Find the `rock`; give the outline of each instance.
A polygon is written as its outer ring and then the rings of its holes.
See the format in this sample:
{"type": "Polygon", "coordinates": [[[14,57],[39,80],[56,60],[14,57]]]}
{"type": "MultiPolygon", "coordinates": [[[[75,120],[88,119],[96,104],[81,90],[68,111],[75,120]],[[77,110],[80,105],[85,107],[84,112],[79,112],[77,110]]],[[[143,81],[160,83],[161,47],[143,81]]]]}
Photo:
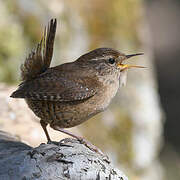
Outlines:
{"type": "Polygon", "coordinates": [[[115,180],[128,180],[128,178],[120,171],[112,166],[111,162],[109,161],[108,157],[93,151],[78,141],[74,139],[65,139],[59,143],[46,144],[42,144],[35,148],[33,148],[19,141],[11,135],[1,131],[0,134],[0,179],[3,180],[11,179],[16,180],[22,179],[25,180],[34,179],[38,180],[51,179],[56,180],[61,179],[80,180],[93,180],[97,179],[102,180],[108,179],[115,180]]]}

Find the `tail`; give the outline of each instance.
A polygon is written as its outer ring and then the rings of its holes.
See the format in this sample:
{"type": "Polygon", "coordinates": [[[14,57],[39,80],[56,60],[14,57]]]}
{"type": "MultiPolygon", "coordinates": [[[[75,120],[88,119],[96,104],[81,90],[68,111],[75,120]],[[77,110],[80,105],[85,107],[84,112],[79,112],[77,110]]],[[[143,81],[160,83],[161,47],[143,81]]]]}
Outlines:
{"type": "Polygon", "coordinates": [[[40,74],[47,70],[49,67],[52,59],[53,53],[53,49],[55,36],[57,23],[56,19],[51,19],[50,23],[48,24],[48,28],[44,30],[44,34],[41,40],[38,44],[35,50],[32,50],[32,51],[21,66],[21,80],[24,81],[31,80],[38,76],[40,74]]]}

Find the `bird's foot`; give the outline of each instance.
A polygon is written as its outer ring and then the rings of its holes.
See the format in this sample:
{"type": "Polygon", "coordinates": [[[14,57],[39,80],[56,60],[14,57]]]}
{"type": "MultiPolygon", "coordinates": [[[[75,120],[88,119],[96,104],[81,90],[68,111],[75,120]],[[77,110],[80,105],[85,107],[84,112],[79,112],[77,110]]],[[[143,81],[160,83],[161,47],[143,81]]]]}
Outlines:
{"type": "Polygon", "coordinates": [[[91,143],[82,137],[77,137],[77,140],[80,141],[81,144],[83,144],[91,150],[109,159],[107,156],[107,155],[104,154],[101,150],[91,143]]]}
{"type": "Polygon", "coordinates": [[[59,146],[74,147],[71,145],[65,144],[62,139],[60,142],[59,140],[59,142],[48,140],[47,144],[53,144],[59,146]]]}
{"type": "Polygon", "coordinates": [[[50,144],[59,145],[59,142],[49,140],[48,139],[47,144],[50,144]]]}
{"type": "Polygon", "coordinates": [[[98,148],[92,144],[88,141],[81,137],[77,136],[70,132],[64,129],[63,129],[56,125],[50,124],[51,127],[56,130],[66,134],[78,140],[78,142],[79,140],[81,144],[83,144],[91,150],[103,156],[103,158],[104,156],[106,161],[108,161],[109,158],[98,148]]]}

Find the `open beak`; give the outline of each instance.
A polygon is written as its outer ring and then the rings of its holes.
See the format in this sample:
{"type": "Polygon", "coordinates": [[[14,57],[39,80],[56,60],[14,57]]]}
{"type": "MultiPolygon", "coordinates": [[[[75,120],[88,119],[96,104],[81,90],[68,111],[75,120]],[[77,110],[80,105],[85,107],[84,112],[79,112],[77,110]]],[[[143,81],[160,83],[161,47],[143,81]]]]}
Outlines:
{"type": "MultiPolygon", "coordinates": [[[[118,63],[118,67],[122,68],[121,69],[121,71],[123,71],[127,69],[134,68],[145,68],[147,67],[141,66],[128,64],[124,64],[120,63],[119,65],[118,63]]],[[[136,54],[126,55],[126,58],[123,60],[125,60],[132,57],[140,55],[143,55],[145,53],[138,53],[136,54]]]]}

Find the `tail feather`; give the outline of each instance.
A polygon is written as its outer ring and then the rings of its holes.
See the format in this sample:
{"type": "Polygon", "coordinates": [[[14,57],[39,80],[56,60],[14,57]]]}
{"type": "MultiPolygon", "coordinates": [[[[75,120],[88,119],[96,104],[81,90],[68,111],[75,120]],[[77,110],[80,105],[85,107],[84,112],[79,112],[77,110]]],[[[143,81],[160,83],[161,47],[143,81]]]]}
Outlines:
{"type": "Polygon", "coordinates": [[[47,69],[50,65],[53,54],[53,48],[55,36],[57,23],[56,22],[56,18],[54,21],[52,20],[51,19],[50,26],[48,26],[47,32],[47,36],[43,36],[46,37],[46,41],[45,46],[47,46],[43,49],[45,50],[44,55],[45,58],[44,63],[45,68],[47,69]]]}
{"type": "Polygon", "coordinates": [[[57,23],[56,19],[51,19],[50,24],[48,25],[47,32],[45,27],[45,29],[43,37],[39,43],[38,44],[35,50],[32,50],[28,57],[27,57],[25,61],[21,66],[21,77],[22,81],[30,80],[36,77],[40,74],[48,69],[50,65],[52,59],[53,53],[53,49],[55,36],[57,23]]]}

